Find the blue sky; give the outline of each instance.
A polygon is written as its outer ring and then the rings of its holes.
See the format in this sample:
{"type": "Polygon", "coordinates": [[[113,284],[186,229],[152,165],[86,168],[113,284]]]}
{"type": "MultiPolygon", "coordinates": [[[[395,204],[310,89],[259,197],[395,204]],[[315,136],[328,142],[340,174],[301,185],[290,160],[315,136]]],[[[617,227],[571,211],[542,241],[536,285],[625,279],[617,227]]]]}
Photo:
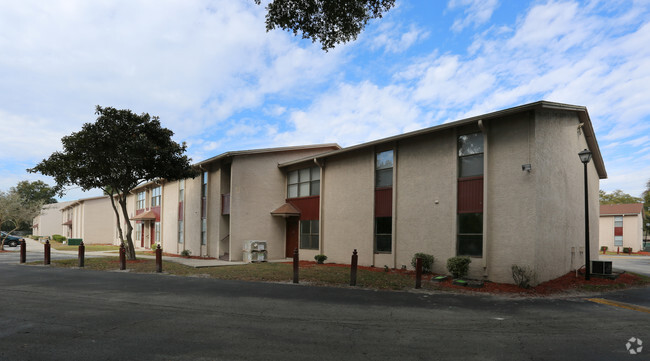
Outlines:
{"type": "MultiPolygon", "coordinates": [[[[195,162],[227,151],[289,145],[335,142],[343,147],[539,100],[545,100],[587,106],[610,178],[601,182],[601,189],[608,191],[619,189],[639,197],[650,173],[650,1],[533,1],[461,0],[439,1],[397,0],[397,6],[382,19],[372,21],[356,41],[323,53],[319,45],[279,30],[265,32],[263,7],[250,0],[139,1],[26,0],[18,1],[0,0],[0,126],[3,146],[0,155],[0,190],[7,190],[21,180],[51,179],[24,171],[61,147],[60,138],[95,120],[94,105],[125,108],[160,116],[162,124],[175,132],[174,140],[187,142],[189,154],[195,162]]],[[[71,189],[63,199],[76,199],[100,194],[71,189]]]]}

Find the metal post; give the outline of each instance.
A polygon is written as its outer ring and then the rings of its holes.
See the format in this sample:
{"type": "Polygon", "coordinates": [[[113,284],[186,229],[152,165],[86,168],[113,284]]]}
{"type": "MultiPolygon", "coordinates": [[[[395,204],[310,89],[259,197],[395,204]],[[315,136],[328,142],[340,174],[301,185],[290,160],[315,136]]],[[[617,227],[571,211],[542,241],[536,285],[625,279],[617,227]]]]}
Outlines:
{"type": "Polygon", "coordinates": [[[85,246],[82,240],[78,248],[78,255],[79,267],[84,267],[84,262],[85,246]]]}
{"type": "Polygon", "coordinates": [[[125,270],[126,268],[126,260],[124,243],[121,243],[120,245],[119,252],[120,266],[120,270],[125,270]]]}
{"type": "Polygon", "coordinates": [[[20,263],[25,263],[26,261],[26,243],[23,238],[23,240],[20,241],[20,263]]]}
{"type": "Polygon", "coordinates": [[[157,273],[161,273],[162,271],[162,249],[160,248],[160,244],[158,244],[156,250],[155,249],[156,261],[156,271],[157,273]]]}
{"type": "Polygon", "coordinates": [[[299,257],[298,248],[294,248],[293,261],[293,283],[299,283],[299,257]]]}
{"type": "Polygon", "coordinates": [[[354,249],[353,254],[351,257],[351,271],[350,282],[350,286],[356,286],[357,278],[358,255],[356,249],[354,249]]]}
{"type": "Polygon", "coordinates": [[[44,245],[44,265],[50,265],[51,261],[51,251],[51,246],[48,239],[46,242],[44,245]]]}
{"type": "Polygon", "coordinates": [[[590,280],[590,249],[589,244],[590,246],[589,235],[589,217],[588,194],[588,188],[587,167],[587,163],[583,163],[584,165],[584,181],[585,203],[585,260],[586,264],[585,265],[586,269],[585,280],[590,280]]]}
{"type": "Polygon", "coordinates": [[[419,256],[417,259],[416,257],[416,280],[415,287],[416,289],[420,289],[421,288],[422,270],[422,260],[419,256]]]}

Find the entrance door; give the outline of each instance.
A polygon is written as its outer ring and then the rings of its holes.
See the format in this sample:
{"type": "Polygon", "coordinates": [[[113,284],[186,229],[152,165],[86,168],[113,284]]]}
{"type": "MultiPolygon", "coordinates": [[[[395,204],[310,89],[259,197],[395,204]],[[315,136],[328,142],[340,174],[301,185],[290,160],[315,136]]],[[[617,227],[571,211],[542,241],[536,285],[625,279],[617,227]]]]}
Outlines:
{"type": "Polygon", "coordinates": [[[295,248],[298,248],[299,244],[299,217],[288,217],[286,220],[286,258],[293,258],[293,253],[295,248]]]}

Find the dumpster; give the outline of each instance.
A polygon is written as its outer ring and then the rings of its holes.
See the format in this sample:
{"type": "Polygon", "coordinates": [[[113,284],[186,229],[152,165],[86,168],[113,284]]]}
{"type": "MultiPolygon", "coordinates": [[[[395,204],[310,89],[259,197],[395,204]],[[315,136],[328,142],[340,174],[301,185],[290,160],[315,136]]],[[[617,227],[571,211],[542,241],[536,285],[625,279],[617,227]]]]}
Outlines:
{"type": "Polygon", "coordinates": [[[82,241],[82,239],[80,238],[69,238],[67,242],[68,245],[80,245],[82,241]]]}

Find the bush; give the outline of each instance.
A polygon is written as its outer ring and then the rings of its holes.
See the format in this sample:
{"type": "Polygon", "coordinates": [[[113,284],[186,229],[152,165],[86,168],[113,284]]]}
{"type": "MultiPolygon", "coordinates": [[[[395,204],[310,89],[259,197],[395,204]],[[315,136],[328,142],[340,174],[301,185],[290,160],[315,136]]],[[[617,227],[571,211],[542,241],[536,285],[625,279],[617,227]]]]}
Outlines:
{"type": "Polygon", "coordinates": [[[466,276],[468,272],[469,268],[469,264],[471,263],[471,259],[466,256],[458,256],[456,257],[452,257],[447,260],[447,268],[454,278],[462,278],[466,276]]]}
{"type": "Polygon", "coordinates": [[[422,261],[422,269],[423,273],[431,273],[434,261],[434,256],[429,254],[423,253],[416,253],[413,257],[411,263],[412,267],[416,269],[416,259],[421,257],[422,261]]]}
{"type": "Polygon", "coordinates": [[[630,247],[623,247],[623,253],[631,254],[632,252],[632,248],[630,247]]]}
{"type": "Polygon", "coordinates": [[[608,247],[606,246],[601,246],[600,249],[601,252],[606,252],[608,249],[608,247]]]}
{"type": "Polygon", "coordinates": [[[191,255],[191,251],[186,249],[182,251],[181,251],[180,255],[184,257],[190,257],[191,255]]]}
{"type": "Polygon", "coordinates": [[[67,240],[67,238],[61,235],[55,234],[53,236],[52,234],[52,239],[55,241],[62,243],[67,240]]]}
{"type": "MultiPolygon", "coordinates": [[[[157,243],[153,243],[151,246],[151,250],[155,252],[159,244],[157,243]]],[[[162,246],[161,249],[162,251],[162,246]]]]}
{"type": "Polygon", "coordinates": [[[323,254],[319,254],[315,256],[314,257],[318,264],[323,264],[326,259],[327,261],[327,256],[323,254]]]}
{"type": "Polygon", "coordinates": [[[532,284],[536,283],[536,275],[533,269],[528,266],[524,266],[512,265],[511,267],[512,275],[513,279],[518,286],[524,288],[530,288],[532,284]]]}

